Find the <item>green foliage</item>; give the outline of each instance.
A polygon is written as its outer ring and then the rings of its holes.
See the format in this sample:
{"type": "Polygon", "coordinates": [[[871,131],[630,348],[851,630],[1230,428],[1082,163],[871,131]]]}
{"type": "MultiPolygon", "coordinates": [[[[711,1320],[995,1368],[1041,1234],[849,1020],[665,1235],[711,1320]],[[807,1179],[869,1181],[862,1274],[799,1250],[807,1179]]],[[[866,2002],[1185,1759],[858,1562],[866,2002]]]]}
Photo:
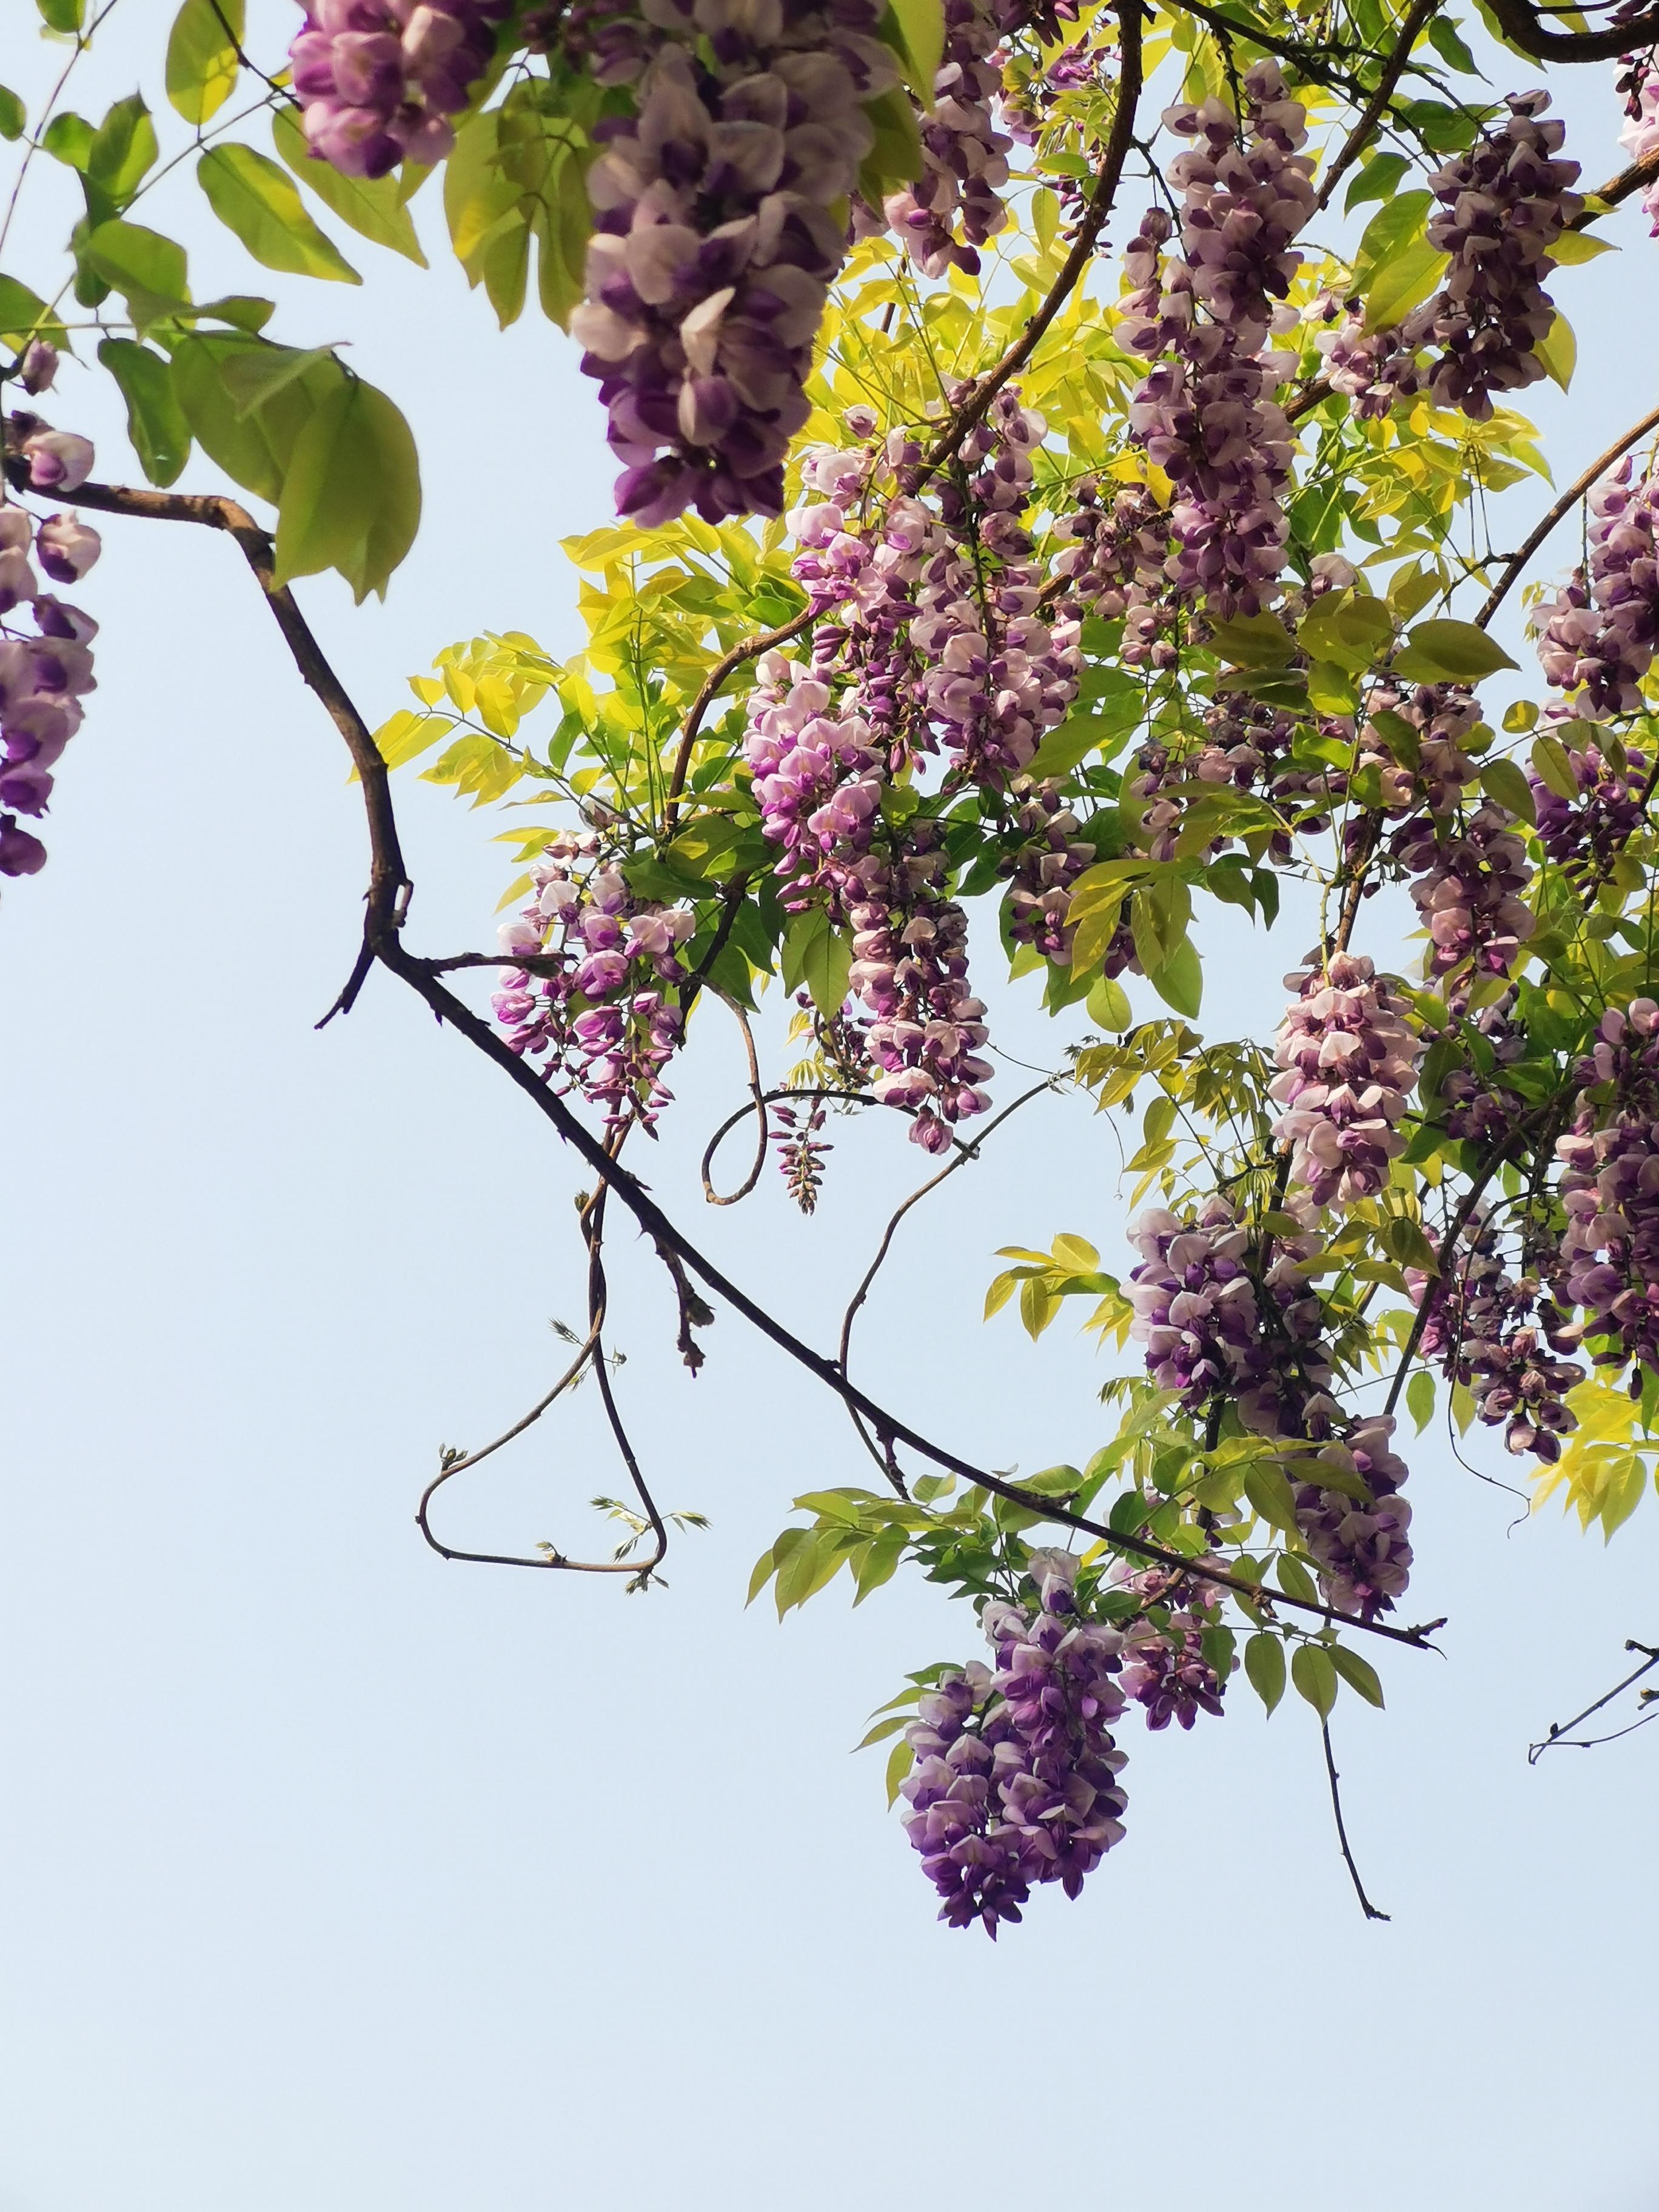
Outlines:
{"type": "Polygon", "coordinates": [[[213,210],[264,267],[359,284],[361,277],[304,210],[296,186],[275,162],[246,146],[232,143],[209,149],[198,163],[197,178],[213,210]]]}
{"type": "Polygon", "coordinates": [[[165,82],[168,101],[187,123],[198,126],[210,119],[234,94],[240,69],[237,49],[245,34],[245,0],[184,0],[169,34],[166,58],[165,82]]]}

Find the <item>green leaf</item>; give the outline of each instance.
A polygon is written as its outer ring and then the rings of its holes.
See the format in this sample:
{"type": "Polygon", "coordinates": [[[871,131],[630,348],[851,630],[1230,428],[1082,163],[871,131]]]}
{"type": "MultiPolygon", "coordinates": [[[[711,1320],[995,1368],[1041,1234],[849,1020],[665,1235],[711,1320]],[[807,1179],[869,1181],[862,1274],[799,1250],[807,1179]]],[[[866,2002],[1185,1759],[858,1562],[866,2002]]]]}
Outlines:
{"type": "Polygon", "coordinates": [[[890,1810],[898,1798],[902,1783],[907,1779],[914,1764],[915,1755],[913,1746],[902,1739],[895,1747],[889,1759],[885,1776],[887,1802],[890,1810]]]}
{"type": "Polygon", "coordinates": [[[294,174],[343,222],[364,238],[400,254],[423,269],[428,264],[407,210],[400,199],[397,180],[390,176],[374,179],[345,176],[325,160],[312,155],[302,129],[292,107],[280,107],[273,116],[272,139],[276,151],[294,174]]]}
{"type": "Polygon", "coordinates": [[[27,112],[22,100],[8,87],[0,84],[0,138],[13,143],[21,136],[27,123],[27,112]]]}
{"type": "Polygon", "coordinates": [[[1577,346],[1575,334],[1565,317],[1558,312],[1552,325],[1545,337],[1535,344],[1533,350],[1552,380],[1565,392],[1570,387],[1577,361],[1577,346]]]}
{"type": "Polygon", "coordinates": [[[1427,34],[1431,43],[1449,65],[1464,74],[1478,76],[1482,74],[1468,46],[1449,18],[1437,16],[1429,23],[1427,34]]]}
{"type": "Polygon", "coordinates": [[[128,204],[159,155],[159,145],[148,107],[138,94],[113,104],[105,117],[88,150],[84,175],[104,194],[110,209],[118,210],[128,204]]]}
{"type": "Polygon", "coordinates": [[[1095,980],[1087,995],[1085,1008],[1089,1019],[1103,1030],[1122,1033],[1132,1026],[1133,1018],[1131,1003],[1122,986],[1115,980],[1101,975],[1095,980]]]}
{"type": "Polygon", "coordinates": [[[1297,1526],[1293,1493],[1284,1469],[1273,1461],[1259,1460],[1246,1468],[1243,1477],[1244,1492],[1255,1512],[1270,1525],[1293,1534],[1297,1526]]]}
{"type": "Polygon", "coordinates": [[[1436,290],[1449,264],[1449,257],[1423,240],[1403,249],[1378,270],[1367,289],[1364,330],[1369,333],[1395,326],[1436,290]]]}
{"type": "Polygon", "coordinates": [[[906,71],[907,82],[921,104],[931,112],[933,105],[935,76],[944,54],[945,23],[940,0],[889,0],[909,66],[906,71]]]}
{"type": "Polygon", "coordinates": [[[1309,1571],[1292,1555],[1286,1553],[1280,1556],[1276,1564],[1275,1574],[1280,1588],[1286,1595],[1309,1604],[1317,1603],[1319,1595],[1317,1586],[1309,1571]]]}
{"type": "Polygon", "coordinates": [[[1073,714],[1046,735],[1022,773],[1037,781],[1066,775],[1114,734],[1103,716],[1085,713],[1073,714]]]}
{"type": "Polygon", "coordinates": [[[301,350],[272,344],[229,354],[222,364],[223,382],[234,398],[237,416],[243,419],[264,406],[287,386],[306,377],[314,367],[334,360],[331,348],[319,348],[301,350]]]}
{"type": "Polygon", "coordinates": [[[199,127],[218,111],[233,94],[240,68],[236,50],[245,32],[244,0],[184,0],[171,29],[166,55],[165,86],[169,103],[186,122],[199,127]]]}
{"type": "Polygon", "coordinates": [[[1386,153],[1375,157],[1362,168],[1348,188],[1344,203],[1345,212],[1350,212],[1355,206],[1371,200],[1387,200],[1411,166],[1407,158],[1398,154],[1386,153]]]}
{"type": "Polygon", "coordinates": [[[1161,998],[1178,1013],[1194,1018],[1200,1012],[1204,988],[1200,958],[1190,939],[1182,936],[1163,964],[1147,969],[1147,979],[1161,998]]]}
{"type": "Polygon", "coordinates": [[[165,319],[189,302],[186,254],[182,246],[155,231],[117,219],[93,228],[82,249],[82,259],[126,300],[135,324],[142,330],[165,319]]]}
{"type": "Polygon", "coordinates": [[[64,34],[79,33],[82,27],[84,17],[84,0],[35,0],[39,13],[48,29],[64,34]]]}
{"type": "Polygon", "coordinates": [[[1612,240],[1595,235],[1587,231],[1566,230],[1549,247],[1550,257],[1559,265],[1573,265],[1587,262],[1604,253],[1619,250],[1612,240]]]}
{"type": "Polygon", "coordinates": [[[1530,760],[1539,780],[1555,795],[1568,801],[1576,801],[1582,796],[1577,777],[1567,751],[1556,738],[1546,734],[1536,738],[1530,750],[1530,760]]]}
{"type": "Polygon", "coordinates": [[[871,205],[878,208],[885,193],[914,182],[924,173],[925,157],[914,106],[902,88],[894,86],[874,100],[864,103],[864,111],[875,132],[875,145],[862,163],[859,175],[859,189],[871,205]]]}
{"type": "Polygon", "coordinates": [[[40,145],[52,158],[84,175],[96,134],[92,125],[76,113],[64,110],[52,118],[40,135],[40,145]]]}
{"type": "Polygon", "coordinates": [[[838,1012],[846,997],[854,953],[850,938],[831,929],[826,915],[820,909],[810,909],[793,917],[784,935],[781,955],[782,977],[786,989],[793,993],[805,986],[821,1014],[828,1019],[838,1012]]]}
{"type": "Polygon", "coordinates": [[[356,283],[362,280],[305,211],[296,185],[276,163],[243,144],[229,143],[212,149],[199,159],[197,178],[214,212],[262,265],[282,271],[356,283]]]}
{"type": "Polygon", "coordinates": [[[173,389],[170,363],[156,352],[127,339],[106,339],[98,347],[98,359],[114,378],[126,404],[129,440],[149,482],[165,487],[175,482],[188,459],[191,447],[191,433],[173,389]]]}
{"type": "Polygon", "coordinates": [[[1263,1632],[1254,1634],[1246,1641],[1243,1656],[1245,1674],[1270,1716],[1280,1701],[1285,1687],[1286,1668],[1283,1642],[1278,1636],[1263,1632]]]}
{"type": "Polygon", "coordinates": [[[750,1605],[770,1579],[776,1568],[775,1552],[769,1549],[761,1556],[752,1571],[745,1603],[750,1605]]]}
{"type": "Polygon", "coordinates": [[[241,486],[276,506],[281,500],[284,478],[295,442],[320,398],[344,379],[344,372],[331,359],[313,367],[303,377],[285,381],[258,405],[245,411],[235,380],[261,373],[244,363],[291,358],[291,349],[275,347],[258,338],[236,332],[191,335],[180,340],[173,352],[173,386],[189,427],[208,455],[241,486]]]}
{"type": "Polygon", "coordinates": [[[1518,665],[1486,633],[1470,623],[1437,618],[1417,624],[1408,631],[1407,646],[1395,657],[1394,670],[1414,683],[1455,682],[1474,684],[1501,669],[1516,669],[1518,665]]]}
{"type": "Polygon", "coordinates": [[[375,744],[388,769],[403,766],[449,736],[455,726],[454,717],[441,713],[422,714],[406,708],[393,715],[374,733],[375,744]]]}
{"type": "Polygon", "coordinates": [[[903,1555],[909,1534],[902,1524],[895,1523],[882,1532],[855,1567],[855,1607],[872,1591],[891,1579],[903,1555]]]}
{"type": "Polygon", "coordinates": [[[60,320],[33,292],[14,278],[0,275],[0,343],[14,354],[21,351],[32,337],[38,335],[61,349],[68,348],[68,337],[60,320]]]}
{"type": "Polygon", "coordinates": [[[1330,1654],[1322,1646],[1303,1643],[1295,1650],[1291,1666],[1291,1680],[1299,1694],[1318,1712],[1322,1720],[1328,1717],[1336,1700],[1339,1686],[1337,1673],[1330,1654]]]}
{"type": "Polygon", "coordinates": [[[1383,1691],[1376,1669],[1358,1654],[1339,1644],[1332,1644],[1328,1649],[1328,1656],[1338,1674],[1370,1704],[1380,1709],[1385,1705],[1383,1691]]]}
{"type": "Polygon", "coordinates": [[[412,437],[401,414],[385,396],[356,378],[343,378],[319,400],[295,440],[282,485],[276,541],[276,573],[278,582],[336,567],[351,585],[359,605],[372,589],[383,597],[387,579],[411,544],[421,510],[418,469],[412,437]]]}
{"type": "Polygon", "coordinates": [[[1431,191],[1421,189],[1390,197],[1368,224],[1361,238],[1353,263],[1356,283],[1362,284],[1368,275],[1394,257],[1419,235],[1434,199],[1431,191]]]}
{"type": "Polygon", "coordinates": [[[1433,1376],[1425,1369],[1419,1369],[1410,1377],[1406,1394],[1407,1406],[1414,1421],[1416,1433],[1421,1435],[1433,1418],[1436,1401],[1436,1386],[1433,1376]]]}
{"type": "Polygon", "coordinates": [[[1481,787],[1498,805],[1530,824],[1535,824],[1536,811],[1532,789],[1522,769],[1510,758],[1500,757],[1483,763],[1480,777],[1481,787]]]}

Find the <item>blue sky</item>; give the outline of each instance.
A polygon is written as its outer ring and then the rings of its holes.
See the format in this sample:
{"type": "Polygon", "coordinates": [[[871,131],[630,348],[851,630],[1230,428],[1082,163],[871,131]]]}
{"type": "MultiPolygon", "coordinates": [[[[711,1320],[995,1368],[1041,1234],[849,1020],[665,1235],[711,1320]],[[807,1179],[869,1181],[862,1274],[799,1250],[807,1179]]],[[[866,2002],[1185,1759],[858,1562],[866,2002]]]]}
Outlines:
{"type": "MultiPolygon", "coordinates": [[[[1289,1702],[1269,1723],[1245,1692],[1188,1738],[1127,1731],[1129,1834],[1073,1906],[1047,1894],[999,1945],[945,1930],[882,1792],[878,1754],[848,1752],[908,1668],[974,1649],[966,1612],[902,1580],[852,1616],[833,1591],[781,1627],[743,1591],[798,1491],[862,1476],[837,1413],[728,1315],[695,1383],[673,1362],[663,1283],[617,1235],[623,1401],[664,1504],[707,1511],[656,1593],[443,1565],[418,1543],[411,1509],[442,1443],[477,1443],[539,1395],[581,1293],[569,1198],[581,1180],[522,1100],[386,980],[319,1036],[356,945],[364,835],[332,731],[297,681],[230,546],[205,532],[113,525],[81,598],[101,622],[99,690],[60,776],[47,869],[0,902],[0,1127],[6,1128],[0,1517],[0,2212],[636,2211],[785,2204],[799,2212],[1060,2189],[1237,2212],[1644,2211],[1659,2193],[1650,2101],[1656,1738],[1526,1766],[1526,1741],[1615,1679],[1626,1636],[1655,1637],[1653,1501],[1607,1549],[1464,1474],[1432,1437],[1413,1455],[1419,1614],[1449,1613],[1443,1659],[1387,1654],[1385,1715],[1343,1698],[1336,1731],[1352,1835],[1387,1926],[1361,1921],[1334,1844],[1313,1717],[1289,1702]]],[[[383,611],[313,581],[301,594],[371,721],[440,645],[489,625],[574,646],[574,581],[556,541],[604,515],[610,471],[571,347],[541,324],[501,336],[435,245],[426,276],[364,248],[362,293],[274,281],[287,337],[341,339],[410,415],[426,465],[426,526],[383,611]]],[[[866,1338],[872,1386],[988,1465],[1079,1461],[1107,1437],[1097,1362],[1064,1318],[1033,1348],[1012,1318],[978,1319],[995,1247],[1071,1231],[1110,1244],[1123,1211],[1113,1146],[1079,1100],[1035,1109],[908,1225],[866,1338]]],[[[712,1250],[820,1343],[919,1159],[877,1115],[836,1135],[824,1205],[804,1224],[770,1173],[746,1208],[706,1212],[694,1178],[702,1134],[739,1095],[735,1042],[709,1024],[684,1068],[652,1180],[712,1250]]],[[[1541,404],[1563,479],[1653,399],[1652,245],[1629,216],[1623,255],[1571,273],[1581,385],[1541,404]]],[[[445,1527],[489,1545],[592,1539],[588,1497],[617,1483],[588,1393],[447,1504],[445,1527]]],[[[422,947],[487,942],[504,875],[489,821],[410,781],[400,790],[422,947]]],[[[1254,936],[1232,913],[1208,945],[1208,1028],[1267,1027],[1306,933],[1254,936]]],[[[136,0],[84,106],[155,81],[167,8],[136,0]]],[[[246,273],[183,181],[174,207],[203,297],[246,273]]],[[[101,474],[134,472],[94,380],[66,374],[52,419],[100,438],[101,474]]],[[[1012,1054],[1048,1062],[1064,1038],[1025,999],[996,1000],[997,1036],[1012,1054]]],[[[52,173],[30,181],[17,275],[68,226],[52,173]]],[[[1572,108],[1592,182],[1617,166],[1610,100],[1572,108]]],[[[51,58],[22,38],[4,73],[32,91],[51,58]]]]}

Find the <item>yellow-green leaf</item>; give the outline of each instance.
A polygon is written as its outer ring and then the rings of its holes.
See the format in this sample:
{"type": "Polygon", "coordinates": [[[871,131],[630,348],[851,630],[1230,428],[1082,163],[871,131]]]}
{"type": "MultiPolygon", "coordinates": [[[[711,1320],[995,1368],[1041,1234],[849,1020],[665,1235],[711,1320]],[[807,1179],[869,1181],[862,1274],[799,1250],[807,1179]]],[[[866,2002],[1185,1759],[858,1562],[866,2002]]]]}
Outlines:
{"type": "Polygon", "coordinates": [[[422,268],[428,265],[394,177],[371,179],[346,176],[325,160],[313,155],[294,110],[284,106],[273,116],[272,141],[277,154],[295,175],[342,220],[362,236],[400,254],[422,268]]]}
{"type": "Polygon", "coordinates": [[[234,92],[240,68],[237,51],[245,33],[245,0],[184,0],[172,27],[166,53],[165,83],[168,101],[187,123],[198,126],[215,115],[234,92]]]}
{"type": "Polygon", "coordinates": [[[361,283],[361,277],[306,212],[295,183],[276,162],[244,144],[228,143],[210,149],[199,159],[197,178],[215,213],[262,265],[282,271],[353,283],[361,283]]]}

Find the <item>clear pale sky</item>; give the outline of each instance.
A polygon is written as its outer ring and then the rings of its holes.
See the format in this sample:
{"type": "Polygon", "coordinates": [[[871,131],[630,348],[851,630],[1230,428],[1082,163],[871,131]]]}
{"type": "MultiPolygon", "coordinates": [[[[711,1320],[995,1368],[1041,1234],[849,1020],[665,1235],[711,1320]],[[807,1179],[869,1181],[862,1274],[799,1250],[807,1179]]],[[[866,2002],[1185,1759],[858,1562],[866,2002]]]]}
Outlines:
{"type": "MultiPolygon", "coordinates": [[[[1450,1614],[1443,1658],[1386,1654],[1387,1713],[1342,1698],[1335,1726],[1352,1835],[1387,1926],[1363,1923],[1335,1851],[1313,1717],[1292,1700],[1268,1723],[1243,1686],[1189,1738],[1127,1729],[1129,1834],[1073,1905],[1046,1894],[998,1945],[943,1929],[859,1735],[908,1668],[975,1650],[967,1609],[902,1579],[851,1616],[837,1591],[780,1626],[743,1591],[798,1491],[864,1476],[837,1412],[726,1314],[695,1383],[673,1362],[664,1285],[617,1232],[623,1399],[663,1503],[708,1512],[658,1592],[445,1565],[420,1546],[410,1513],[442,1443],[479,1443],[541,1393],[581,1293],[569,1198],[581,1179],[520,1097],[386,980],[315,1035],[355,951],[365,841],[335,735],[297,680],[232,548],[209,533],[113,523],[81,600],[100,619],[100,688],[60,775],[46,870],[0,901],[0,1126],[8,1133],[0,1326],[0,2212],[618,2212],[787,2206],[801,2212],[1048,2196],[1241,2212],[1645,2212],[1659,2197],[1651,2094],[1657,1735],[1527,1767],[1526,1742],[1617,1678],[1625,1637],[1656,1638],[1654,1500],[1606,1550],[1464,1473],[1433,1436],[1414,1449],[1415,1617],[1450,1614]]],[[[574,647],[574,580],[556,541],[603,518],[610,471],[571,347],[540,323],[501,336],[435,241],[427,276],[347,239],[364,291],[273,280],[285,338],[340,339],[410,415],[426,464],[427,522],[384,611],[316,580],[301,596],[371,721],[444,642],[493,626],[574,647]]],[[[1111,1246],[1125,1206],[1106,1132],[1079,1101],[1036,1108],[911,1223],[865,1335],[869,1378],[942,1437],[997,1466],[1082,1460],[1108,1436],[1097,1361],[1063,1318],[1040,1346],[979,1314],[996,1246],[1074,1231],[1111,1246]]],[[[745,1209],[714,1214],[695,1192],[701,1137],[739,1093],[734,1042],[704,1023],[652,1180],[706,1243],[820,1343],[919,1157],[878,1115],[839,1129],[822,1211],[802,1223],[771,1173],[745,1209]]],[[[1624,252],[1560,280],[1584,362],[1571,402],[1543,398],[1561,482],[1654,398],[1656,262],[1633,214],[1624,252]]],[[[448,1504],[442,1526],[462,1541],[596,1540],[587,1498],[617,1486],[588,1393],[448,1504]]],[[[409,779],[400,787],[422,949],[488,943],[505,870],[489,818],[409,779]]],[[[1267,1027],[1306,932],[1255,936],[1234,915],[1210,940],[1206,1028],[1267,1027]]],[[[131,15],[77,98],[93,114],[143,76],[156,107],[166,0],[125,0],[131,15]]],[[[198,297],[249,278],[185,176],[151,219],[190,240],[198,297]]],[[[39,281],[70,212],[60,171],[31,179],[10,271],[39,281]]],[[[52,419],[99,437],[100,475],[137,473],[95,380],[66,371],[52,419]]],[[[0,0],[5,78],[36,97],[48,65],[28,0],[0,0]]],[[[1571,109],[1590,182],[1618,163],[1607,70],[1571,109]]],[[[1049,1061],[1069,1034],[1017,998],[996,1018],[1010,1052],[1049,1061]]]]}

